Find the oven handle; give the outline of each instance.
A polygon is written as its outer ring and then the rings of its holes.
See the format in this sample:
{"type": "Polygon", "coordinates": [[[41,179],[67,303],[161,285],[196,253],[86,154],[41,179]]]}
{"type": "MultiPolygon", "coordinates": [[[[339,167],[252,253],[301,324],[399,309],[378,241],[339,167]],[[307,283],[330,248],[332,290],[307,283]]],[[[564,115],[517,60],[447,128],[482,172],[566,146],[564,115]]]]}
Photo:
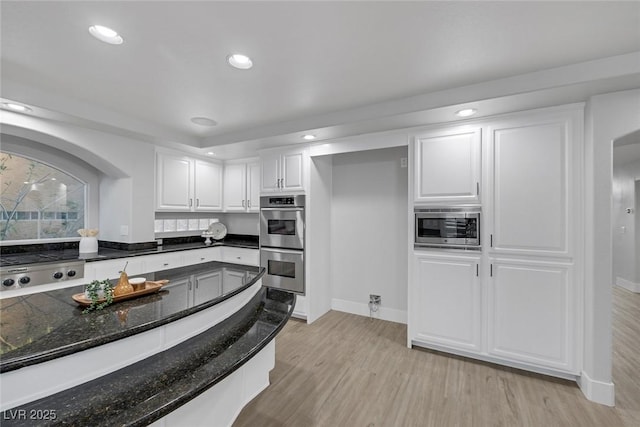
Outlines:
{"type": "Polygon", "coordinates": [[[262,247],[259,249],[262,250],[269,252],[281,253],[294,254],[299,254],[301,255],[305,252],[302,250],[282,249],[282,248],[262,247]]]}
{"type": "Polygon", "coordinates": [[[265,211],[304,211],[304,208],[302,207],[290,207],[274,208],[270,208],[262,207],[264,208],[260,208],[260,210],[265,211]]]}

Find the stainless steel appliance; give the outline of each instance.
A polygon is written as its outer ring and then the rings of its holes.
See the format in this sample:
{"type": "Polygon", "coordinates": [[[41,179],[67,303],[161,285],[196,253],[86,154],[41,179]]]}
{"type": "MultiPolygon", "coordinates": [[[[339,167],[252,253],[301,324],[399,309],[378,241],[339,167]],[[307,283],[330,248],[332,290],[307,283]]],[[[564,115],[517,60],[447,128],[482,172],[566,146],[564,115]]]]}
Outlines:
{"type": "Polygon", "coordinates": [[[480,233],[480,218],[481,212],[479,207],[458,207],[454,208],[415,208],[415,235],[414,246],[419,247],[437,247],[450,248],[473,249],[479,250],[481,246],[480,233]]]}
{"type": "Polygon", "coordinates": [[[39,285],[75,279],[80,279],[84,277],[84,260],[75,260],[48,262],[31,264],[15,263],[9,262],[9,266],[4,258],[0,270],[0,291],[17,289],[39,285]]]}
{"type": "Polygon", "coordinates": [[[300,195],[290,196],[263,196],[260,200],[260,264],[267,270],[262,280],[263,285],[305,295],[304,274],[305,195],[300,195]]]}

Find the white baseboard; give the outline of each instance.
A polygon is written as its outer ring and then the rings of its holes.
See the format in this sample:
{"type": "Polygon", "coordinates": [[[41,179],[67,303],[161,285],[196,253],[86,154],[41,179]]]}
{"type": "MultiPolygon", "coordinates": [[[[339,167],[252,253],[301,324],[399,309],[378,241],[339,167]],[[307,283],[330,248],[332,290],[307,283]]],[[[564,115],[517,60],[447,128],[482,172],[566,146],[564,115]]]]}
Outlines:
{"type": "Polygon", "coordinates": [[[640,293],[640,283],[636,283],[625,279],[620,277],[616,277],[616,285],[623,288],[635,293],[640,293]]]}
{"type": "Polygon", "coordinates": [[[593,380],[587,373],[583,371],[577,382],[581,390],[587,399],[594,402],[613,407],[615,404],[615,388],[613,382],[605,382],[593,380]]]}
{"type": "MultiPolygon", "coordinates": [[[[338,311],[369,317],[370,316],[370,312],[368,304],[339,299],[332,299],[331,305],[331,309],[338,311]]],[[[382,304],[377,312],[371,313],[373,318],[399,323],[407,324],[407,311],[384,307],[382,304]]]]}

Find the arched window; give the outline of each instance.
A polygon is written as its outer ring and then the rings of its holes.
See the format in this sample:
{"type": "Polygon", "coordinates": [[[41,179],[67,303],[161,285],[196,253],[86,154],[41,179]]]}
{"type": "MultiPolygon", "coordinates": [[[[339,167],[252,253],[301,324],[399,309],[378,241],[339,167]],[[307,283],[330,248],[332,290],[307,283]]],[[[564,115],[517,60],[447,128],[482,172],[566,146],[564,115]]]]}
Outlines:
{"type": "Polygon", "coordinates": [[[0,240],[7,241],[39,240],[78,237],[77,230],[85,227],[85,211],[87,191],[86,183],[59,169],[33,159],[6,152],[0,152],[0,240]]]}

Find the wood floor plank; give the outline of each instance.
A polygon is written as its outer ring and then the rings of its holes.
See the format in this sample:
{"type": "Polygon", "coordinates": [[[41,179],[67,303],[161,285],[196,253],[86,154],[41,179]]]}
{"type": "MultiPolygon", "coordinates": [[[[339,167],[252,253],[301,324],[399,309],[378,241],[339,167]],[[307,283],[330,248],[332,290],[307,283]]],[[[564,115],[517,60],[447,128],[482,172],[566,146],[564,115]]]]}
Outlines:
{"type": "Polygon", "coordinates": [[[587,401],[575,383],[436,352],[406,348],[406,325],[332,311],[310,325],[292,318],[276,339],[276,365],[270,375],[271,385],[244,408],[235,423],[234,427],[277,426],[314,427],[364,426],[417,426],[506,427],[523,426],[640,427],[640,295],[614,287],[614,361],[613,374],[616,387],[616,407],[612,408],[587,401]]]}

